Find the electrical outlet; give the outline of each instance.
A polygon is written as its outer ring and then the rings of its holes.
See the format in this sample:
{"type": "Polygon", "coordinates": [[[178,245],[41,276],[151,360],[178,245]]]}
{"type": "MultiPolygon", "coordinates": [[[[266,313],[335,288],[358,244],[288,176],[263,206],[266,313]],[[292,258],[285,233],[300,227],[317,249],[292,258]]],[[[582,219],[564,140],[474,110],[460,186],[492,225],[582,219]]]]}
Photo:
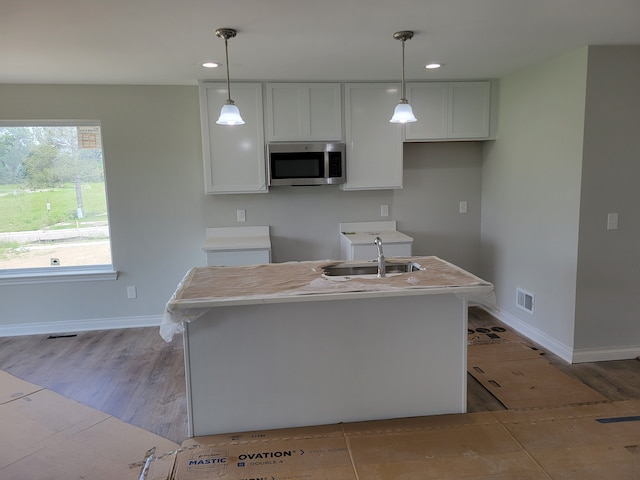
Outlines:
{"type": "Polygon", "coordinates": [[[237,212],[237,222],[245,222],[246,220],[246,210],[242,209],[237,209],[236,214],[237,212]]]}
{"type": "Polygon", "coordinates": [[[381,217],[388,217],[389,215],[389,205],[381,205],[381,217]]]}
{"type": "Polygon", "coordinates": [[[607,217],[607,230],[617,230],[618,228],[618,213],[609,213],[607,217]]]}
{"type": "Polygon", "coordinates": [[[459,204],[459,213],[464,214],[466,214],[468,211],[468,205],[467,201],[461,201],[459,204]]]}

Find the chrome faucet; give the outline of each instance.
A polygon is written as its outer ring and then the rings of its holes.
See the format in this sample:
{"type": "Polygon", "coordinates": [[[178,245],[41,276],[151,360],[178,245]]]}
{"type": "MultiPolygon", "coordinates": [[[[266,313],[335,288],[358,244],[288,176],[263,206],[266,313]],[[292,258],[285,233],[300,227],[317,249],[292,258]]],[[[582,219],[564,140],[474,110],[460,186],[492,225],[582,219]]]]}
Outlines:
{"type": "Polygon", "coordinates": [[[378,264],[378,270],[377,277],[379,278],[386,277],[386,267],[385,258],[383,254],[382,239],[379,237],[375,237],[374,243],[377,247],[378,252],[378,256],[377,260],[378,264]]]}

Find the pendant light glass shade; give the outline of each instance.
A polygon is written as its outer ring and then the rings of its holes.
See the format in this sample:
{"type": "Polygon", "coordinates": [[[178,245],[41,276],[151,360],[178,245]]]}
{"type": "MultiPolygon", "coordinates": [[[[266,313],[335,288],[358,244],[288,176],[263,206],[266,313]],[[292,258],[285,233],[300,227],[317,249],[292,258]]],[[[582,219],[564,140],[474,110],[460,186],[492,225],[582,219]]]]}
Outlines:
{"type": "Polygon", "coordinates": [[[395,39],[402,41],[402,64],[401,99],[395,108],[394,113],[390,121],[392,123],[405,123],[416,122],[417,120],[413,113],[411,105],[407,101],[405,93],[405,41],[411,39],[414,33],[411,31],[400,31],[393,34],[395,39]]]}
{"type": "Polygon", "coordinates": [[[417,120],[413,113],[411,105],[405,100],[407,99],[402,99],[395,108],[393,116],[390,121],[392,123],[405,123],[416,122],[417,120]]]}
{"type": "Polygon", "coordinates": [[[229,71],[228,46],[227,42],[229,38],[235,37],[237,32],[232,29],[223,28],[215,31],[216,36],[224,39],[225,43],[226,66],[227,86],[228,97],[225,103],[221,109],[220,116],[216,123],[216,124],[233,126],[234,125],[243,125],[245,123],[240,115],[239,109],[231,98],[230,88],[229,71]]]}
{"type": "Polygon", "coordinates": [[[242,125],[246,123],[243,120],[240,115],[239,109],[232,100],[230,102],[228,99],[221,109],[220,116],[216,123],[223,125],[242,125]]]}

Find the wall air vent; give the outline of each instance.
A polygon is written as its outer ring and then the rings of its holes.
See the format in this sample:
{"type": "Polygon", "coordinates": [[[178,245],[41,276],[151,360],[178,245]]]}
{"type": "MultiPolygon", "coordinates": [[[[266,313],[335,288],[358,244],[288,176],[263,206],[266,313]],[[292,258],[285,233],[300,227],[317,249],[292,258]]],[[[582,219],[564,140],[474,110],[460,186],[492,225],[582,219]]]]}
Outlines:
{"type": "Polygon", "coordinates": [[[533,315],[534,305],[534,294],[526,291],[520,288],[517,288],[517,292],[516,305],[523,310],[533,315]]]}

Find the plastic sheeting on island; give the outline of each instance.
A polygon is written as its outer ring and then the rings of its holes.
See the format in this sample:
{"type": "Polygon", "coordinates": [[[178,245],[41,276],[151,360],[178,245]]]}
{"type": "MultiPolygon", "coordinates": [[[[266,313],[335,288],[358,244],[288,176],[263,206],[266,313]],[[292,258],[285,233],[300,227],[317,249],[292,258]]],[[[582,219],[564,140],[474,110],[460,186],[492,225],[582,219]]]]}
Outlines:
{"type": "Polygon", "coordinates": [[[323,274],[323,267],[340,263],[361,263],[330,260],[277,263],[260,265],[200,267],[192,268],[184,277],[166,306],[159,333],[165,341],[170,342],[174,335],[184,332],[184,323],[196,320],[212,308],[237,304],[252,304],[283,301],[303,301],[302,296],[317,295],[331,296],[359,292],[395,292],[415,290],[428,290],[456,294],[468,300],[489,306],[495,305],[493,285],[458,267],[435,256],[422,257],[392,257],[388,262],[412,261],[420,265],[420,270],[399,274],[392,274],[382,278],[374,276],[328,277],[323,274]]]}

